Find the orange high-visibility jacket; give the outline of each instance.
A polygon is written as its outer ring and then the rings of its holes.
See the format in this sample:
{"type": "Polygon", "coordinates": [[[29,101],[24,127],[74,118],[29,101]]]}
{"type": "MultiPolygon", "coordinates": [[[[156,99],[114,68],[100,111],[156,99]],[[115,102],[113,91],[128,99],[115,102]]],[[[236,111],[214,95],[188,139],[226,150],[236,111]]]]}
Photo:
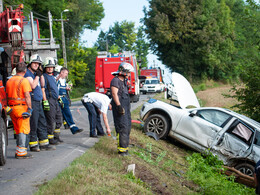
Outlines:
{"type": "Polygon", "coordinates": [[[24,93],[27,92],[31,92],[32,90],[29,81],[25,78],[21,76],[14,76],[8,80],[6,86],[6,90],[8,97],[8,103],[9,105],[13,110],[10,115],[15,129],[17,134],[21,133],[28,134],[29,134],[30,130],[29,118],[23,120],[22,113],[27,112],[28,107],[25,100],[25,97],[24,93]]]}

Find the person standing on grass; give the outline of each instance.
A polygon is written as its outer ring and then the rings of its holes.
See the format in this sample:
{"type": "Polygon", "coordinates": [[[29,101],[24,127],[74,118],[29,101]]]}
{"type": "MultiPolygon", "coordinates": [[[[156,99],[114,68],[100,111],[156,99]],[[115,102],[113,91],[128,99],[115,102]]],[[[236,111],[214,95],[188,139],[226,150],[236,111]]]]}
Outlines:
{"type": "Polygon", "coordinates": [[[134,70],[132,65],[128,63],[124,62],[122,62],[119,66],[118,71],[113,73],[111,73],[115,76],[112,80],[110,86],[112,97],[112,102],[111,102],[113,114],[115,129],[117,134],[118,140],[118,153],[122,156],[127,156],[128,154],[128,150],[129,140],[131,128],[131,121],[130,102],[130,98],[129,96],[127,82],[131,72],[135,71],[134,70]]]}
{"type": "Polygon", "coordinates": [[[82,102],[86,109],[87,108],[90,127],[90,137],[94,137],[103,136],[105,135],[103,128],[101,124],[100,115],[102,112],[103,120],[107,130],[107,134],[110,135],[111,133],[107,117],[107,111],[112,109],[112,107],[110,103],[111,101],[107,95],[96,92],[91,92],[85,94],[82,99],[82,102]],[[97,128],[97,134],[96,131],[95,131],[97,128]]]}
{"type": "Polygon", "coordinates": [[[260,160],[259,160],[256,165],[255,168],[255,172],[254,176],[256,187],[256,191],[255,191],[257,195],[260,195],[260,160]]]}

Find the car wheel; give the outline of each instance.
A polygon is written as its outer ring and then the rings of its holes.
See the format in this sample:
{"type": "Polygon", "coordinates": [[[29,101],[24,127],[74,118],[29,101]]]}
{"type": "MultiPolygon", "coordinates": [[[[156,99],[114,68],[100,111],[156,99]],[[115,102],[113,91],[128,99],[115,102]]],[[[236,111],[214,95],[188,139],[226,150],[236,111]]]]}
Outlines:
{"type": "Polygon", "coordinates": [[[160,114],[156,114],[149,116],[145,121],[144,127],[144,131],[147,132],[153,132],[157,134],[160,139],[163,138],[165,138],[168,134],[169,123],[168,122],[165,116],[164,116],[160,114]]]}
{"type": "Polygon", "coordinates": [[[6,132],[6,128],[3,118],[0,118],[0,166],[3,166],[4,165],[6,161],[7,147],[7,141],[6,132]]]}
{"type": "Polygon", "coordinates": [[[242,173],[249,176],[253,177],[254,173],[254,166],[250,165],[252,164],[244,163],[243,163],[236,165],[235,168],[236,169],[242,173]]]}

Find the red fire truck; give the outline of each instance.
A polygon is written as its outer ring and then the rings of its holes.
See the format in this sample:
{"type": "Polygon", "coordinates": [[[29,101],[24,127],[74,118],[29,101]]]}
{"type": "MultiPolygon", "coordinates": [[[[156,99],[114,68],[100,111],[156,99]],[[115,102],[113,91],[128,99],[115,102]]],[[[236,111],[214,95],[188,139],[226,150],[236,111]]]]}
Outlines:
{"type": "Polygon", "coordinates": [[[114,76],[110,73],[117,71],[119,66],[122,62],[126,62],[131,64],[134,68],[134,72],[131,72],[131,75],[129,79],[129,92],[131,100],[131,102],[135,102],[139,101],[140,92],[139,85],[140,85],[138,76],[138,72],[137,61],[134,53],[127,51],[122,52],[124,53],[112,54],[108,52],[98,52],[98,56],[96,58],[95,80],[95,88],[96,92],[98,92],[109,95],[110,97],[110,83],[114,76]]]}
{"type": "Polygon", "coordinates": [[[146,76],[146,78],[156,78],[161,82],[163,82],[162,74],[162,70],[159,68],[152,68],[148,69],[141,69],[140,74],[140,76],[146,76]]]}
{"type": "Polygon", "coordinates": [[[50,39],[40,39],[39,25],[38,21],[33,19],[33,13],[31,12],[29,21],[25,21],[22,10],[24,9],[22,4],[15,9],[11,7],[7,7],[6,10],[0,13],[0,106],[1,110],[0,119],[0,166],[4,165],[6,161],[6,156],[8,140],[8,132],[7,134],[8,121],[5,109],[7,102],[5,90],[6,83],[8,78],[11,74],[12,70],[18,62],[29,61],[30,56],[37,53],[44,59],[47,57],[55,57],[57,56],[56,52],[59,47],[55,42],[52,33],[52,21],[51,12],[48,13],[49,19],[50,35],[50,39]]]}

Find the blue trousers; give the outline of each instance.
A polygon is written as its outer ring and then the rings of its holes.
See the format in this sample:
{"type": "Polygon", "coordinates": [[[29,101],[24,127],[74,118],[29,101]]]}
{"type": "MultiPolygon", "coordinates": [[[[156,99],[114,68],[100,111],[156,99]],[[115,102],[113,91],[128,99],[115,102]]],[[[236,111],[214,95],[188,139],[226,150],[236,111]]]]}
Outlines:
{"type": "Polygon", "coordinates": [[[88,115],[90,127],[90,136],[100,135],[104,135],[104,131],[102,126],[101,123],[100,115],[98,111],[98,107],[97,109],[92,103],[88,102],[84,103],[83,104],[87,110],[88,111],[88,115]],[[96,133],[95,129],[97,129],[97,134],[96,133]]]}
{"type": "MultiPolygon", "coordinates": [[[[41,101],[36,101],[32,100],[32,106],[33,110],[32,114],[30,118],[30,142],[34,142],[43,140],[48,139],[47,129],[47,125],[46,120],[42,106],[42,105],[41,101]]],[[[30,146],[33,146],[38,144],[30,144],[30,146]]]]}
{"type": "Polygon", "coordinates": [[[69,126],[72,133],[74,134],[79,128],[76,126],[74,120],[73,122],[73,118],[69,107],[69,101],[66,97],[62,97],[62,100],[64,104],[64,106],[65,107],[61,108],[63,117],[65,121],[66,121],[69,126]]]}

